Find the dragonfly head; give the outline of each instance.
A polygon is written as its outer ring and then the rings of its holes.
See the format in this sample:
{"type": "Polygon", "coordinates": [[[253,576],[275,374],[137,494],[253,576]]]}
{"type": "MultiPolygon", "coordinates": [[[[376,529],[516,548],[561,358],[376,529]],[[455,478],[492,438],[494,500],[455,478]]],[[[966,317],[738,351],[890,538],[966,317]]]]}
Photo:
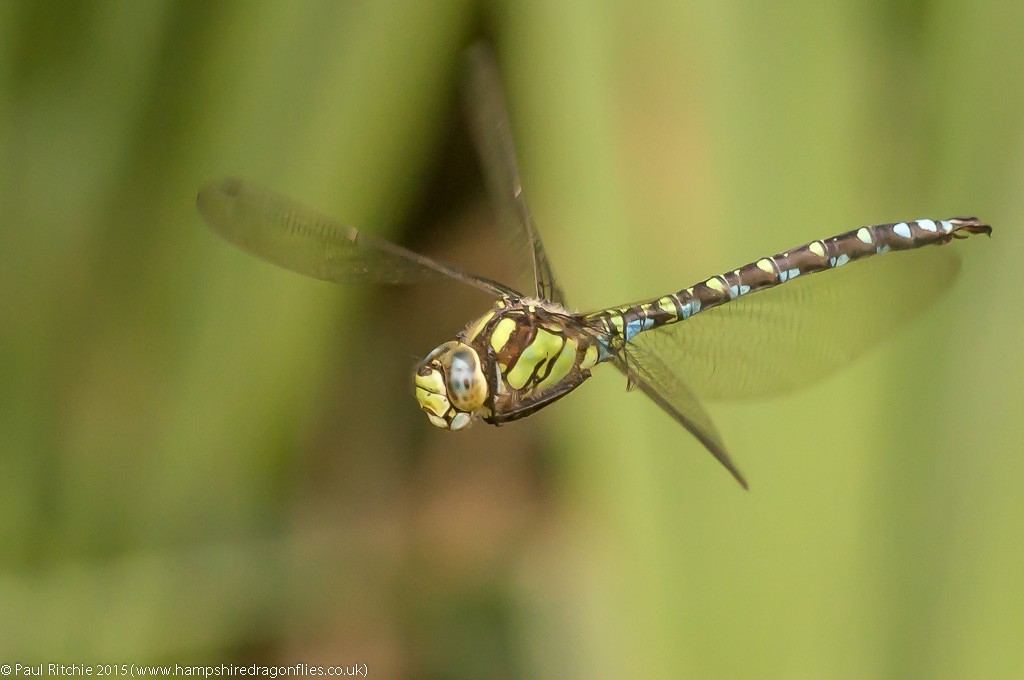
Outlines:
{"type": "Polygon", "coordinates": [[[477,352],[470,346],[458,341],[450,341],[434,349],[418,366],[415,378],[416,396],[420,406],[432,424],[445,429],[461,430],[471,422],[475,411],[484,405],[488,392],[487,384],[477,352]]]}

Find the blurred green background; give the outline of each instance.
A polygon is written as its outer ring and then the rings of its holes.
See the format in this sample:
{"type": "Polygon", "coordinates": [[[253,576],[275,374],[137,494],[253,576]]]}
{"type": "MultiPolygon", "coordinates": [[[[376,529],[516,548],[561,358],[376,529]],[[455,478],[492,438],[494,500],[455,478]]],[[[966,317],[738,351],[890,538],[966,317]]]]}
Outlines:
{"type": "Polygon", "coordinates": [[[1024,419],[1020,418],[1024,297],[1018,282],[1024,212],[1024,4],[992,0],[584,3],[362,2],[0,2],[0,654],[0,662],[366,664],[371,678],[1024,678],[1024,419]],[[193,197],[205,179],[240,174],[364,229],[499,279],[523,270],[494,230],[458,109],[463,49],[483,31],[492,36],[505,77],[527,193],[571,304],[591,309],[664,293],[764,255],[862,224],[976,213],[996,226],[994,237],[957,244],[964,266],[954,289],[916,323],[848,370],[795,395],[710,408],[753,489],[745,494],[693,439],[607,369],[572,397],[520,424],[453,434],[431,428],[411,397],[415,361],[490,306],[481,295],[449,284],[397,289],[333,287],[273,268],[222,243],[198,221],[193,197]]]}

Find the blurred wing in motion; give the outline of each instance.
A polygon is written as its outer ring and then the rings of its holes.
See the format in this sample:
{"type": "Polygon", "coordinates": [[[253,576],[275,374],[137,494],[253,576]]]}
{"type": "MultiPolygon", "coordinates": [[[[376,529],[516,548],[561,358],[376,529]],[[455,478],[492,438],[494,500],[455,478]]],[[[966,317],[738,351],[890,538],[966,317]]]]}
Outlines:
{"type": "Polygon", "coordinates": [[[235,178],[209,182],[199,191],[196,205],[201,216],[214,231],[236,246],[280,267],[318,279],[342,283],[376,283],[399,284],[448,279],[459,281],[497,297],[508,294],[516,295],[515,291],[489,279],[462,271],[384,240],[363,234],[292,200],[235,178]]]}
{"type": "Polygon", "coordinates": [[[469,50],[465,89],[466,108],[491,199],[497,210],[499,219],[506,224],[510,233],[517,234],[531,252],[536,296],[565,306],[565,296],[556,279],[524,197],[501,81],[493,55],[485,46],[478,44],[469,50]]]}
{"type": "Polygon", "coordinates": [[[688,431],[728,470],[744,489],[748,489],[748,483],[729,455],[721,435],[700,402],[674,368],[670,367],[654,348],[640,344],[628,344],[624,350],[624,357],[615,361],[616,367],[625,374],[630,388],[636,388],[648,396],[665,412],[688,431]]]}

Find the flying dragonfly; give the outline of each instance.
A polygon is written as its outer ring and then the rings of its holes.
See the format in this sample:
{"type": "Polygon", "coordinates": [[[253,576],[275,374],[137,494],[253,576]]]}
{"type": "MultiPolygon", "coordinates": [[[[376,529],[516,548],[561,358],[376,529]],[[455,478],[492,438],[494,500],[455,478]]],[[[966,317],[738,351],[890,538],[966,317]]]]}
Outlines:
{"type": "Polygon", "coordinates": [[[432,425],[460,431],[478,419],[497,426],[523,418],[555,402],[583,384],[599,364],[610,364],[626,376],[628,389],[638,389],[687,430],[747,489],[748,483],[731,458],[722,437],[698,397],[749,397],[789,391],[834,372],[923,310],[950,285],[959,266],[956,254],[939,246],[977,234],[991,235],[991,227],[974,217],[911,220],[862,227],[777,253],[649,300],[585,312],[574,311],[567,304],[525,200],[497,69],[490,53],[481,46],[469,51],[466,90],[471,126],[491,195],[530,254],[534,287],[529,295],[496,281],[463,270],[354,229],[280,195],[235,178],[212,181],[199,190],[197,210],[211,228],[234,245],[278,266],[318,279],[344,283],[415,283],[441,279],[455,280],[495,297],[492,308],[428,354],[417,367],[414,378],[416,399],[432,425]]]}

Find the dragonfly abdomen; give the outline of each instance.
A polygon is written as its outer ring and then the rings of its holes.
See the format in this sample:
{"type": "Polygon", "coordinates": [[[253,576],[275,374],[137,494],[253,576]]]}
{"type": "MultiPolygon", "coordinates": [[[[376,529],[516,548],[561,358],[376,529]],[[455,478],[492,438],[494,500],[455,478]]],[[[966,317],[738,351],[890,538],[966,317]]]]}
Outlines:
{"type": "Polygon", "coordinates": [[[926,219],[862,227],[833,237],[818,240],[718,275],[666,296],[632,305],[602,310],[586,315],[591,324],[596,322],[611,339],[610,348],[613,353],[644,331],[685,320],[700,312],[720,306],[740,297],[786,283],[799,277],[840,267],[852,262],[893,251],[910,250],[929,245],[940,245],[975,234],[990,234],[991,228],[974,217],[959,217],[938,221],[926,219]]]}

